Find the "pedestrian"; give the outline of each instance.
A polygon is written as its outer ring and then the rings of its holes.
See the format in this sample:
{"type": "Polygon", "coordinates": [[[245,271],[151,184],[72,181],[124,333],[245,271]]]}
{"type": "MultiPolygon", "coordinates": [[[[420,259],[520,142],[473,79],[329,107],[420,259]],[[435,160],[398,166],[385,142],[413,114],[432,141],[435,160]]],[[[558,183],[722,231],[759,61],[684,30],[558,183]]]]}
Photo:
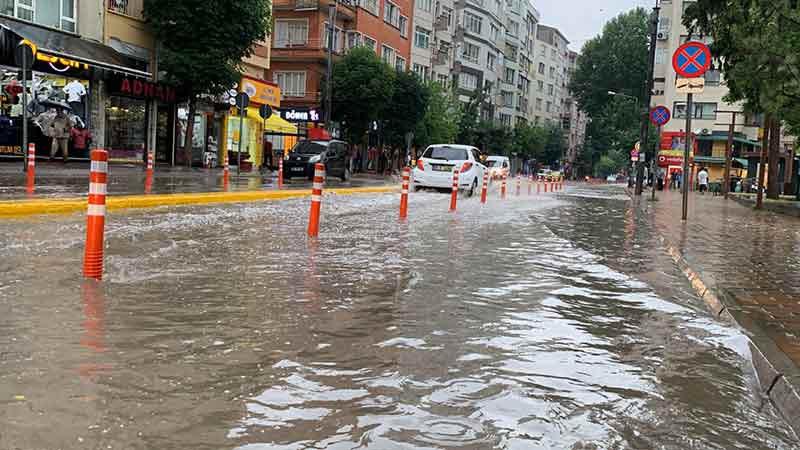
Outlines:
{"type": "Polygon", "coordinates": [[[72,123],[70,119],[62,108],[59,108],[50,126],[51,135],[53,139],[50,154],[50,161],[54,158],[59,148],[61,149],[64,163],[68,163],[68,146],[72,128],[72,123]]]}
{"type": "Polygon", "coordinates": [[[705,167],[701,167],[699,171],[697,176],[699,188],[699,192],[703,195],[708,189],[708,178],[709,178],[707,169],[705,167]]]}
{"type": "Polygon", "coordinates": [[[89,156],[88,149],[91,143],[92,138],[90,133],[83,124],[79,123],[77,126],[71,129],[70,133],[73,143],[73,149],[80,155],[89,156]]]}

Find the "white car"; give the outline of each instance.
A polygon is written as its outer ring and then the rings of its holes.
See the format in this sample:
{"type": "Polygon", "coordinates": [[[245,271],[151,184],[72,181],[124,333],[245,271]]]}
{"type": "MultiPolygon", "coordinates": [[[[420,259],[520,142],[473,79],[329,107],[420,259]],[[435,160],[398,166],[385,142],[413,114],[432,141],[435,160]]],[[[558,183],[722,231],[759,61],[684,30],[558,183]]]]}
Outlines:
{"type": "Polygon", "coordinates": [[[504,176],[509,176],[510,172],[510,161],[508,157],[502,156],[495,156],[493,155],[486,158],[486,165],[489,169],[490,177],[493,179],[499,179],[504,176]]]}
{"type": "Polygon", "coordinates": [[[483,174],[487,169],[481,162],[479,150],[473,146],[449,144],[430,145],[418,159],[413,172],[413,179],[415,191],[426,188],[452,189],[453,172],[458,168],[459,172],[459,189],[466,191],[469,197],[482,188],[483,174]]]}

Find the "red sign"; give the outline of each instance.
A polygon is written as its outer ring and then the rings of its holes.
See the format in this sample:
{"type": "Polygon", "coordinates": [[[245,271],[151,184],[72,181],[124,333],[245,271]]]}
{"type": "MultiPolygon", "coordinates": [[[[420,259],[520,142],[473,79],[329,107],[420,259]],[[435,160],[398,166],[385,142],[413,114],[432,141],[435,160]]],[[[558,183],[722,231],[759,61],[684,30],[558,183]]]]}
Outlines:
{"type": "Polygon", "coordinates": [[[673,56],[672,64],[674,69],[678,75],[684,78],[696,78],[702,76],[709,68],[711,64],[711,54],[709,49],[704,43],[693,41],[684,44],[677,49],[673,56]]]}
{"type": "Polygon", "coordinates": [[[174,87],[164,85],[134,78],[123,77],[117,81],[116,92],[128,96],[149,99],[155,99],[167,103],[172,103],[176,102],[176,92],[174,87]]]}
{"type": "Polygon", "coordinates": [[[658,158],[658,167],[678,166],[682,166],[683,162],[683,157],[677,156],[659,155],[658,158]]]}

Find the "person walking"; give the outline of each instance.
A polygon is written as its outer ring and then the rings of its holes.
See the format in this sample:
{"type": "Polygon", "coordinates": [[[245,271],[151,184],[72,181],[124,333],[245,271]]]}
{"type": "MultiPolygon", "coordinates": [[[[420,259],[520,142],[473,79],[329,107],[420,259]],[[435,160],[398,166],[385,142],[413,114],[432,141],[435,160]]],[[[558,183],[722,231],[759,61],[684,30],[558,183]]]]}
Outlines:
{"type": "Polygon", "coordinates": [[[61,149],[64,163],[68,163],[68,146],[72,128],[72,122],[63,109],[59,108],[50,126],[51,128],[51,135],[53,139],[50,154],[50,161],[54,158],[57,153],[59,148],[61,149]]]}
{"type": "Polygon", "coordinates": [[[88,150],[92,140],[90,132],[82,124],[78,124],[78,126],[71,129],[70,134],[73,144],[74,151],[77,152],[78,156],[84,156],[89,157],[89,153],[88,150]]]}
{"type": "Polygon", "coordinates": [[[701,195],[708,191],[708,178],[709,178],[707,169],[705,167],[701,167],[698,173],[697,178],[699,187],[699,191],[701,195]]]}

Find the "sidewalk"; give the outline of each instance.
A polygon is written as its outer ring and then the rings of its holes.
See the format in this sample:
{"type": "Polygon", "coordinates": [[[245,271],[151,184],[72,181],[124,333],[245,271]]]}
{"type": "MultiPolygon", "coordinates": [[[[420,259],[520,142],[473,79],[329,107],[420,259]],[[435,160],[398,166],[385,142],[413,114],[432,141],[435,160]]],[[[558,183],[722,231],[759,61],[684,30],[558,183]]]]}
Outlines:
{"type": "Polygon", "coordinates": [[[715,314],[740,326],[750,337],[754,363],[763,392],[771,398],[796,432],[800,432],[800,324],[800,218],[763,211],[756,211],[734,201],[708,195],[690,194],[687,223],[681,222],[681,197],[679,192],[657,192],[659,202],[650,202],[648,190],[642,199],[635,199],[652,214],[654,225],[671,255],[715,314]]]}
{"type": "MultiPolygon", "coordinates": [[[[35,172],[35,189],[33,195],[28,195],[26,191],[26,175],[22,170],[22,162],[0,162],[0,200],[86,197],[88,190],[89,162],[71,162],[65,165],[59,162],[45,162],[37,161],[35,172]]],[[[162,194],[223,192],[222,169],[217,168],[213,169],[156,166],[151,189],[151,194],[162,194]]],[[[109,196],[145,194],[145,171],[141,165],[109,164],[108,187],[109,196]]],[[[239,177],[233,169],[229,177],[229,191],[277,190],[277,172],[265,172],[262,176],[259,172],[242,173],[239,177]]],[[[331,187],[372,187],[400,183],[396,177],[386,177],[369,174],[356,174],[349,182],[330,179],[325,184],[331,187]]],[[[307,189],[312,185],[308,180],[295,178],[284,183],[284,189],[307,189]]]]}

